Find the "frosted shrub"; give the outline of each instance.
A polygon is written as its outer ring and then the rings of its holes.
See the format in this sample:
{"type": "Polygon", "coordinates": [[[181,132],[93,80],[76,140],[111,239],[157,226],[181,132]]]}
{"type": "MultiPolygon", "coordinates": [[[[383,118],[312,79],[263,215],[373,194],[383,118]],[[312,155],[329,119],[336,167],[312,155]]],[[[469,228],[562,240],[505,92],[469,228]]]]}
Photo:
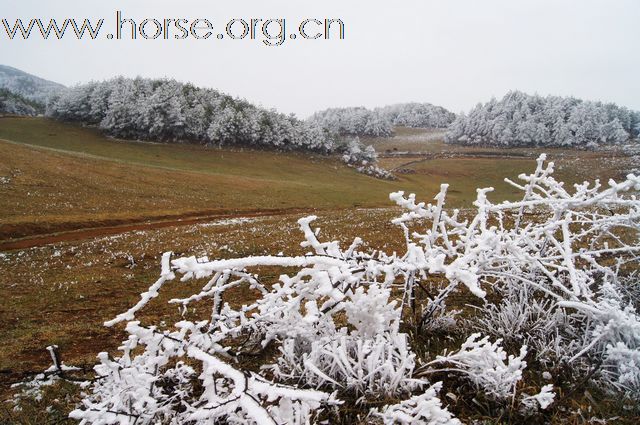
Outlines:
{"type": "Polygon", "coordinates": [[[274,368],[276,376],[289,382],[303,382],[310,387],[340,389],[356,395],[363,400],[367,397],[379,398],[405,396],[423,383],[419,380],[412,378],[415,365],[415,356],[411,351],[407,341],[407,335],[400,333],[380,334],[371,339],[358,338],[343,331],[337,335],[324,337],[310,343],[308,350],[301,351],[295,347],[293,341],[287,341],[281,348],[281,356],[278,363],[274,368]]]}
{"type": "Polygon", "coordinates": [[[640,402],[640,350],[636,347],[631,349],[623,342],[619,342],[615,345],[608,345],[606,349],[606,358],[602,373],[601,382],[605,384],[609,389],[617,393],[621,393],[629,398],[640,402]]]}
{"type": "MultiPolygon", "coordinates": [[[[280,349],[281,355],[273,369],[276,376],[288,382],[304,382],[308,387],[342,389],[361,397],[397,396],[409,393],[421,383],[412,378],[415,362],[415,356],[411,351],[406,334],[398,332],[401,316],[396,301],[390,300],[390,289],[381,287],[378,283],[371,283],[366,290],[361,286],[347,293],[341,307],[351,328],[343,327],[336,330],[334,324],[316,326],[317,334],[297,333],[294,339],[285,339],[280,349]]],[[[318,315],[319,312],[315,303],[307,303],[307,317],[318,315]]],[[[317,323],[322,319],[316,316],[313,320],[317,323]]]]}
{"type": "Polygon", "coordinates": [[[459,322],[457,317],[461,312],[461,310],[451,309],[448,308],[446,303],[443,299],[442,301],[430,301],[426,303],[426,307],[421,312],[421,316],[422,316],[419,328],[419,331],[425,334],[452,334],[459,331],[459,322]]]}
{"type": "Polygon", "coordinates": [[[358,172],[383,179],[394,180],[395,178],[393,174],[382,168],[377,165],[378,156],[373,146],[369,145],[365,147],[360,141],[358,137],[356,137],[345,144],[342,148],[343,152],[342,157],[343,162],[344,162],[351,167],[355,168],[358,172]]]}
{"type": "Polygon", "coordinates": [[[635,399],[639,381],[640,321],[628,294],[622,291],[626,271],[638,268],[640,204],[634,193],[640,190],[640,178],[630,174],[625,181],[575,185],[571,191],[553,178],[553,164],[541,157],[533,174],[520,176],[523,184],[507,181],[524,193],[521,201],[492,204],[488,198],[491,188],[479,189],[472,215],[444,208],[448,186],[443,184],[433,203],[417,202],[414,194],[393,193],[389,197],[405,211],[393,221],[404,235],[405,249],[401,254],[361,250],[359,237],[346,249],[335,241],[320,241],[311,216],[299,220],[306,255],[270,255],[214,260],[192,257],[171,258],[172,253],[163,254],[161,276],[132,308],[106,323],[109,327],[125,322],[129,336],[117,358],[102,354],[90,392],[72,416],[88,423],[212,423],[308,423],[339,404],[340,394],[356,395],[360,405],[386,396],[399,399],[377,413],[386,422],[458,423],[435,397],[440,385],[424,390],[432,376],[462,376],[501,407],[519,399],[528,410],[536,402],[543,410],[552,400],[551,389],[545,386],[537,396],[518,395],[523,377],[529,345],[544,364],[584,369],[590,378],[616,394],[635,399]],[[410,335],[436,328],[440,319],[453,317],[447,303],[450,294],[465,290],[484,303],[475,314],[489,335],[472,334],[457,350],[420,359],[411,351],[410,335]],[[202,288],[192,295],[169,302],[187,309],[193,303],[210,302],[211,314],[197,322],[182,320],[167,329],[142,325],[135,315],[180,275],[180,281],[203,280],[202,288]],[[238,370],[234,361],[272,344],[279,353],[259,373],[238,370]],[[243,286],[257,294],[254,302],[236,307],[225,301],[228,290],[243,286]],[[266,266],[288,270],[271,285],[266,285],[254,271],[266,266]],[[513,347],[502,348],[503,336],[513,347]],[[241,340],[252,340],[251,348],[241,340]]]}
{"type": "Polygon", "coordinates": [[[412,397],[395,405],[387,405],[379,411],[372,412],[372,416],[381,418],[384,424],[404,424],[409,425],[414,424],[437,425],[461,425],[462,423],[443,407],[441,402],[437,396],[441,389],[443,383],[437,382],[421,394],[412,397]]]}
{"type": "Polygon", "coordinates": [[[531,342],[544,339],[551,332],[555,332],[562,320],[560,316],[564,313],[562,309],[558,309],[552,301],[544,299],[540,300],[530,298],[525,291],[519,291],[514,294],[508,294],[497,304],[488,304],[481,309],[481,314],[467,321],[470,327],[498,339],[502,339],[505,345],[512,347],[523,345],[527,345],[531,342]]]}
{"type": "Polygon", "coordinates": [[[633,271],[627,276],[620,276],[618,281],[619,281],[620,288],[619,289],[622,300],[628,303],[633,306],[636,310],[640,309],[640,276],[637,271],[633,271]]]}
{"type": "Polygon", "coordinates": [[[585,376],[591,371],[586,362],[574,362],[569,368],[565,362],[578,353],[584,346],[583,340],[586,336],[586,318],[581,312],[570,312],[559,307],[553,300],[540,297],[534,298],[532,293],[521,287],[513,288],[496,304],[486,304],[480,308],[477,315],[466,321],[468,327],[478,332],[483,332],[495,339],[502,339],[504,345],[512,349],[526,345],[538,364],[546,370],[553,370],[556,374],[562,372],[570,375],[575,379],[585,376]]]}
{"type": "Polygon", "coordinates": [[[225,420],[229,423],[273,423],[272,415],[277,414],[292,421],[287,423],[308,423],[312,414],[325,402],[331,400],[328,394],[273,384],[257,375],[243,373],[212,354],[225,352],[208,335],[202,323],[198,324],[183,322],[176,324],[179,330],[174,332],[161,332],[153,328],[142,327],[134,321],[127,324],[127,332],[131,335],[121,348],[122,356],[112,360],[105,352],[98,355],[101,363],[94,368],[98,377],[92,387],[92,394],[83,401],[82,407],[71,412],[71,417],[79,420],[83,423],[106,424],[154,424],[159,422],[177,424],[190,422],[207,423],[218,420],[225,420]],[[194,390],[196,380],[200,380],[201,390],[194,390]],[[144,349],[140,355],[134,355],[133,351],[139,348],[144,349]],[[185,361],[198,366],[199,373],[194,366],[187,365],[185,361]]]}
{"type": "Polygon", "coordinates": [[[525,410],[531,412],[540,409],[545,410],[554,402],[555,398],[555,394],[553,391],[553,384],[548,384],[543,386],[538,394],[531,396],[525,396],[522,400],[522,404],[525,410]]]}
{"type": "Polygon", "coordinates": [[[476,333],[471,335],[462,345],[458,351],[440,356],[429,363],[426,367],[443,366],[442,370],[433,370],[427,369],[425,373],[430,374],[438,371],[459,372],[463,374],[489,397],[499,400],[506,400],[514,395],[516,385],[522,378],[522,372],[526,367],[525,357],[527,353],[526,346],[522,346],[518,356],[508,355],[502,347],[500,339],[491,344],[488,337],[480,338],[480,334],[476,333]]]}

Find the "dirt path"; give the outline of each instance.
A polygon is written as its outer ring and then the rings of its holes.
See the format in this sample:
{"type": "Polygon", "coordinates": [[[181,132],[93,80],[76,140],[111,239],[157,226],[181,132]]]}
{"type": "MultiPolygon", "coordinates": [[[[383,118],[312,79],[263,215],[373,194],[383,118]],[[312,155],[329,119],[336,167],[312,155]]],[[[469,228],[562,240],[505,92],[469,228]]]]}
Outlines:
{"type": "Polygon", "coordinates": [[[251,210],[217,213],[201,215],[188,214],[160,220],[151,218],[142,218],[115,225],[105,225],[99,222],[83,228],[46,234],[40,234],[14,239],[0,241],[0,251],[6,251],[24,249],[63,242],[83,240],[141,230],[149,230],[170,227],[190,225],[218,220],[245,217],[258,217],[279,216],[300,213],[307,213],[321,211],[317,209],[289,208],[285,209],[277,209],[251,210]]]}

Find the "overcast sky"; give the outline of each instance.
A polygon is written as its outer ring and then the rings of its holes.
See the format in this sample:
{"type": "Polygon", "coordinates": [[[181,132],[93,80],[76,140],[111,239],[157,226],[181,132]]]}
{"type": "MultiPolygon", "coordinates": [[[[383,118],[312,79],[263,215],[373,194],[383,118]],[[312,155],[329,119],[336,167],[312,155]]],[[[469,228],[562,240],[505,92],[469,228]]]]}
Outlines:
{"type": "Polygon", "coordinates": [[[26,41],[18,40],[9,41],[0,26],[0,62],[67,85],[117,76],[173,77],[181,81],[214,88],[284,112],[292,112],[304,117],[316,110],[336,106],[375,106],[408,101],[428,102],[443,106],[455,112],[466,111],[479,102],[502,96],[512,88],[531,93],[569,95],[595,100],[611,101],[640,110],[640,0],[406,0],[402,1],[346,0],[255,0],[251,1],[213,0],[112,0],[99,2],[83,0],[22,0],[18,2],[3,0],[0,16],[12,22],[17,18],[105,18],[103,33],[111,32],[115,25],[115,11],[121,9],[125,16],[141,21],[145,18],[209,18],[219,29],[229,18],[287,18],[288,31],[303,18],[341,18],[346,25],[345,40],[289,40],[279,47],[267,47],[258,41],[238,40],[119,40],[79,41],[68,38],[62,41],[44,41],[35,36],[26,41]]]}

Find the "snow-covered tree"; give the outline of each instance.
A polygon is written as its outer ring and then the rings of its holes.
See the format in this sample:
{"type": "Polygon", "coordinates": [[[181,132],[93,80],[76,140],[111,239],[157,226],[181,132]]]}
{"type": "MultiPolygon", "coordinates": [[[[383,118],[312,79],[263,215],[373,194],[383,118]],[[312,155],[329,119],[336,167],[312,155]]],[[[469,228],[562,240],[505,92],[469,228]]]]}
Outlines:
{"type": "Polygon", "coordinates": [[[24,98],[21,96],[5,89],[0,89],[0,114],[22,115],[27,116],[35,116],[44,111],[43,105],[37,103],[24,98]]]}
{"type": "Polygon", "coordinates": [[[640,119],[640,113],[612,104],[582,101],[574,98],[532,96],[516,91],[508,93],[500,102],[493,100],[485,104],[479,104],[468,114],[460,114],[449,128],[446,137],[446,142],[471,145],[518,146],[555,146],[591,148],[606,144],[620,144],[637,135],[635,128],[640,119]]]}
{"type": "Polygon", "coordinates": [[[81,122],[98,126],[107,133],[116,137],[174,142],[195,142],[217,145],[233,145],[310,150],[327,153],[335,152],[338,148],[334,137],[319,127],[297,119],[296,117],[257,107],[244,100],[236,99],[213,90],[197,88],[191,85],[179,83],[174,80],[127,79],[122,77],[102,82],[95,82],[71,88],[65,91],[48,105],[47,114],[56,119],[81,122]]]}
{"type": "Polygon", "coordinates": [[[393,135],[393,126],[391,121],[378,111],[372,111],[362,107],[353,107],[349,108],[332,108],[317,112],[310,117],[307,121],[323,128],[333,134],[341,136],[363,136],[386,137],[393,135]]]}
{"type": "Polygon", "coordinates": [[[406,103],[386,106],[372,110],[362,107],[340,108],[331,108],[317,112],[310,117],[308,121],[317,124],[333,134],[341,136],[359,136],[388,137],[393,135],[394,126],[434,128],[446,128],[456,116],[444,108],[426,103],[406,103]]]}
{"type": "Polygon", "coordinates": [[[454,114],[442,107],[433,105],[428,103],[405,103],[399,104],[391,105],[376,109],[380,114],[390,120],[394,126],[414,127],[423,128],[447,128],[455,118],[454,114]]]}

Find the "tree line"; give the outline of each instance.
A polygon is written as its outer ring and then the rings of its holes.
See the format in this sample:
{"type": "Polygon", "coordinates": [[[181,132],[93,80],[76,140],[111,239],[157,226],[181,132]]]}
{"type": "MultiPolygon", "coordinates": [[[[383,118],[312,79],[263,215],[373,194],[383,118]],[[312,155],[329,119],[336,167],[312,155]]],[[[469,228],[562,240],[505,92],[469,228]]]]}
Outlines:
{"type": "Polygon", "coordinates": [[[315,113],[307,121],[318,125],[332,133],[344,136],[355,136],[388,137],[393,136],[395,126],[431,128],[447,128],[455,118],[455,114],[439,106],[435,106],[428,103],[403,103],[377,108],[372,110],[362,107],[330,108],[315,113]]]}
{"type": "Polygon", "coordinates": [[[169,142],[191,142],[221,146],[230,145],[307,150],[324,153],[363,153],[359,160],[370,161],[370,153],[359,141],[354,145],[354,137],[392,137],[397,126],[447,129],[445,141],[453,144],[498,146],[502,147],[543,146],[594,148],[603,145],[626,143],[640,134],[640,113],[611,103],[585,101],[572,97],[530,95],[517,91],[510,92],[501,99],[479,104],[468,113],[455,114],[441,107],[426,103],[403,103],[372,109],[362,107],[330,108],[317,112],[305,120],[260,107],[217,91],[178,82],[172,79],[118,78],[66,88],[8,67],[0,67],[0,114],[35,115],[45,113],[54,119],[73,121],[98,127],[111,136],[129,139],[154,140],[169,142]]]}
{"type": "Polygon", "coordinates": [[[585,101],[571,97],[529,95],[518,91],[511,91],[499,101],[494,99],[484,104],[479,104],[467,114],[460,114],[449,127],[446,137],[446,142],[467,145],[487,145],[507,147],[522,146],[546,146],[594,148],[600,145],[624,143],[640,133],[640,113],[611,103],[585,101]]]}
{"type": "Polygon", "coordinates": [[[66,121],[74,121],[97,126],[109,135],[129,139],[154,140],[173,142],[191,141],[211,145],[236,145],[269,147],[283,149],[303,149],[329,153],[337,150],[340,146],[332,136],[320,127],[287,115],[255,106],[244,100],[238,99],[211,89],[204,89],[170,79],[119,78],[101,82],[94,82],[70,88],[50,101],[47,110],[47,116],[66,121]]]}

